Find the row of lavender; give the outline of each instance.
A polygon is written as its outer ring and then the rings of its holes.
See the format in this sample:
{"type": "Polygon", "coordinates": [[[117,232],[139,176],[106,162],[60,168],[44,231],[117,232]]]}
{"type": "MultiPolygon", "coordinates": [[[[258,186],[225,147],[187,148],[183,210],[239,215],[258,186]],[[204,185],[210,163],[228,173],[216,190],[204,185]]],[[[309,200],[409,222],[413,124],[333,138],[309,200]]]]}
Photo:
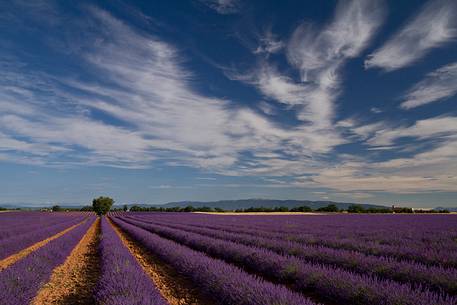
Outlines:
{"type": "Polygon", "coordinates": [[[54,235],[70,227],[79,223],[89,216],[88,214],[78,213],[66,214],[62,213],[48,214],[40,213],[48,218],[46,222],[42,217],[35,216],[39,213],[8,213],[8,217],[2,216],[2,221],[5,219],[8,223],[12,220],[16,220],[22,224],[20,227],[14,226],[8,229],[6,228],[2,229],[6,232],[5,236],[9,236],[0,240],[0,260],[4,259],[9,256],[36,243],[54,235]]]}
{"type": "Polygon", "coordinates": [[[102,233],[100,241],[99,251],[101,258],[101,275],[96,289],[95,298],[99,304],[110,305],[115,305],[119,304],[128,305],[163,305],[168,304],[163,298],[158,291],[151,280],[125,246],[117,235],[112,226],[108,222],[104,216],[101,220],[101,231],[102,233]]]}
{"type": "Polygon", "coordinates": [[[218,259],[212,258],[201,252],[190,249],[173,241],[166,239],[116,217],[112,217],[113,222],[157,257],[172,267],[183,275],[191,279],[194,284],[216,304],[227,305],[261,305],[270,304],[293,305],[314,305],[316,304],[308,298],[292,291],[282,285],[276,285],[254,275],[251,275],[239,268],[218,259]]]}
{"type": "MultiPolygon", "coordinates": [[[[278,242],[240,234],[229,234],[223,231],[200,229],[194,222],[194,226],[171,224],[169,221],[190,223],[189,218],[201,221],[201,217],[190,214],[184,214],[165,216],[150,213],[146,215],[124,216],[123,220],[190,247],[227,261],[278,283],[287,284],[299,292],[317,294],[325,301],[337,302],[341,304],[453,304],[457,301],[448,294],[455,294],[456,273],[454,269],[422,265],[409,262],[401,262],[385,258],[375,261],[380,257],[370,257],[365,262],[359,253],[349,253],[343,251],[344,255],[339,256],[338,251],[319,253],[319,247],[300,248],[295,242],[278,242]],[[395,278],[395,282],[384,278],[395,278]],[[355,259],[352,267],[350,261],[355,259]],[[381,263],[387,263],[385,268],[381,263]],[[286,246],[285,251],[280,248],[286,246]],[[372,271],[369,267],[376,267],[372,271]],[[345,268],[340,267],[341,262],[345,268]],[[396,270],[395,266],[401,269],[396,270]]],[[[224,217],[214,217],[213,219],[222,221],[224,217]]]]}
{"type": "Polygon", "coordinates": [[[79,225],[62,236],[52,241],[0,272],[0,296],[1,304],[4,305],[30,304],[33,299],[42,285],[48,281],[54,269],[58,266],[63,263],[72,250],[78,243],[95,220],[95,216],[91,216],[88,220],[79,225]]]}
{"type": "MultiPolygon", "coordinates": [[[[221,240],[225,240],[234,242],[249,246],[267,249],[275,252],[281,255],[291,255],[312,263],[324,264],[363,274],[374,275],[384,278],[388,278],[396,281],[426,286],[431,290],[439,291],[443,290],[450,294],[457,294],[457,270],[453,268],[446,268],[438,266],[429,266],[415,262],[405,261],[401,261],[387,257],[367,255],[359,252],[349,250],[328,248],[328,247],[304,245],[291,241],[274,239],[256,236],[252,231],[251,234],[239,233],[233,233],[221,230],[204,228],[193,226],[164,222],[159,219],[155,220],[142,219],[147,223],[154,224],[164,228],[172,228],[194,233],[221,240]]],[[[142,218],[130,217],[129,218],[138,220],[142,218]]]]}
{"type": "MultiPolygon", "coordinates": [[[[370,255],[391,257],[403,260],[412,260],[423,264],[453,267],[457,267],[457,244],[455,240],[457,236],[457,218],[453,215],[348,215],[314,216],[307,217],[297,216],[224,216],[189,214],[171,214],[159,217],[164,221],[175,222],[178,218],[180,223],[217,229],[235,233],[251,234],[255,232],[256,236],[281,240],[288,240],[303,244],[324,246],[330,248],[351,250],[370,255]]],[[[146,214],[145,217],[151,217],[154,213],[146,214]]]]}
{"type": "Polygon", "coordinates": [[[0,240],[5,239],[29,232],[33,230],[50,226],[54,224],[65,222],[79,216],[84,215],[84,213],[77,212],[65,213],[52,213],[30,212],[25,213],[23,212],[0,213],[0,240]]]}

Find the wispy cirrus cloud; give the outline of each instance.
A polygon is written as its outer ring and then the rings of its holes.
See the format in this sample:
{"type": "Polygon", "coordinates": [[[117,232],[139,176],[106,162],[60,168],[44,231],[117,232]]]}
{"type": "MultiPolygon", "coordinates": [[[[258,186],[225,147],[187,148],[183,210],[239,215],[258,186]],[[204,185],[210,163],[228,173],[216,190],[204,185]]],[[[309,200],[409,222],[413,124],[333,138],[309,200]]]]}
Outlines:
{"type": "Polygon", "coordinates": [[[297,111],[297,118],[303,121],[312,123],[315,130],[331,129],[334,112],[334,102],[341,90],[341,77],[340,70],[347,60],[358,56],[367,46],[382,23],[385,11],[381,1],[364,1],[355,0],[348,2],[339,2],[333,19],[320,30],[308,23],[304,23],[295,29],[285,49],[288,60],[292,67],[298,70],[300,77],[299,81],[282,73],[267,61],[263,60],[253,72],[229,76],[232,78],[254,84],[264,96],[290,106],[294,106],[297,111]]]}
{"type": "Polygon", "coordinates": [[[282,74],[269,64],[263,63],[253,74],[240,76],[231,79],[246,80],[255,85],[264,96],[272,99],[280,103],[291,106],[298,105],[304,105],[307,93],[307,88],[301,84],[294,81],[292,78],[282,74]]]}
{"type": "MultiPolygon", "coordinates": [[[[392,127],[386,126],[381,123],[375,124],[377,128],[372,130],[371,138],[366,142],[371,146],[385,146],[394,144],[394,141],[402,138],[411,137],[419,139],[438,139],[440,138],[445,139],[450,136],[452,137],[457,134],[457,117],[451,116],[445,116],[441,117],[438,117],[420,120],[416,121],[412,126],[402,126],[392,127]]],[[[367,126],[373,126],[372,124],[367,126]]]]}
{"type": "Polygon", "coordinates": [[[239,9],[240,4],[239,0],[201,0],[201,1],[220,14],[225,14],[223,15],[236,13],[239,9]]]}
{"type": "Polygon", "coordinates": [[[407,126],[390,123],[382,121],[365,125],[357,126],[356,122],[345,128],[350,128],[362,141],[367,146],[369,151],[373,148],[388,152],[394,155],[382,161],[376,161],[370,158],[370,153],[363,158],[349,156],[344,160],[335,166],[326,168],[312,177],[313,183],[344,191],[370,191],[381,192],[387,190],[396,193],[409,193],[441,191],[457,191],[457,116],[441,116],[416,121],[414,124],[407,126]],[[427,145],[421,145],[417,143],[424,143],[427,145]],[[404,152],[408,152],[405,157],[404,152]]]}
{"type": "Polygon", "coordinates": [[[457,35],[457,2],[452,0],[432,0],[425,4],[418,14],[411,20],[398,32],[380,48],[373,53],[369,55],[365,63],[365,68],[380,68],[387,71],[391,71],[408,66],[420,59],[433,49],[437,48],[454,39],[457,35]]]}
{"type": "MultiPolygon", "coordinates": [[[[456,176],[450,176],[446,174],[433,176],[416,174],[412,175],[407,175],[397,172],[397,174],[380,172],[371,167],[366,164],[359,164],[355,165],[344,165],[340,167],[332,169],[324,170],[312,180],[317,185],[324,185],[327,187],[338,190],[350,192],[351,191],[358,192],[362,191],[367,192],[384,192],[387,190],[393,193],[415,193],[439,191],[446,191],[453,192],[457,191],[455,186],[457,182],[456,176]],[[368,170],[374,174],[365,175],[368,170]]],[[[408,170],[403,167],[403,171],[408,170]]]]}
{"type": "Polygon", "coordinates": [[[451,63],[436,70],[430,73],[421,81],[412,87],[406,95],[405,97],[405,101],[400,104],[401,108],[406,109],[410,109],[434,102],[437,102],[453,96],[457,93],[457,63],[451,63]]]}
{"type": "Polygon", "coordinates": [[[278,38],[277,36],[272,33],[271,29],[267,29],[264,34],[259,37],[259,44],[257,48],[252,52],[255,54],[266,54],[267,56],[270,54],[278,53],[279,52],[283,49],[285,45],[283,41],[278,38]]]}
{"type": "Polygon", "coordinates": [[[378,114],[384,112],[379,108],[375,107],[371,107],[370,110],[372,113],[378,114]]]}
{"type": "Polygon", "coordinates": [[[311,24],[305,23],[298,27],[293,34],[288,46],[288,57],[290,62],[300,70],[302,81],[313,81],[320,78],[319,75],[330,69],[334,71],[343,63],[348,59],[356,57],[366,48],[383,21],[385,13],[384,7],[381,1],[364,1],[355,0],[348,2],[340,1],[335,13],[334,19],[320,31],[315,29],[311,24]]]}

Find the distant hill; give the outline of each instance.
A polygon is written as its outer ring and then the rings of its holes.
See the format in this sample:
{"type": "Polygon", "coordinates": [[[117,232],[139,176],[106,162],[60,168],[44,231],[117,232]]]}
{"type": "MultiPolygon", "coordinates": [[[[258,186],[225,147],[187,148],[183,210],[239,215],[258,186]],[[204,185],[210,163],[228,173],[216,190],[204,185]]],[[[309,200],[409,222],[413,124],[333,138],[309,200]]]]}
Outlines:
{"type": "Polygon", "coordinates": [[[447,210],[451,212],[457,212],[457,207],[446,207],[448,208],[441,207],[437,207],[433,209],[436,211],[443,210],[447,210]]]}
{"type": "MultiPolygon", "coordinates": [[[[325,201],[295,200],[285,200],[263,199],[242,199],[240,200],[225,200],[205,202],[199,201],[188,201],[172,202],[157,206],[159,207],[185,207],[190,205],[194,207],[203,207],[220,208],[226,210],[230,210],[243,209],[251,207],[264,207],[271,208],[283,206],[290,208],[301,206],[307,206],[313,209],[317,209],[334,203],[339,209],[345,209],[356,203],[325,201]]],[[[385,208],[386,206],[367,204],[357,204],[367,208],[385,208]]]]}
{"type": "MultiPolygon", "coordinates": [[[[49,208],[56,204],[40,204],[20,203],[3,203],[5,204],[0,204],[0,207],[9,209],[13,209],[20,208],[24,210],[39,210],[42,208],[49,208]]],[[[71,203],[67,204],[62,204],[56,203],[59,205],[63,208],[76,209],[82,208],[84,206],[73,203],[72,205],[71,203]]]]}

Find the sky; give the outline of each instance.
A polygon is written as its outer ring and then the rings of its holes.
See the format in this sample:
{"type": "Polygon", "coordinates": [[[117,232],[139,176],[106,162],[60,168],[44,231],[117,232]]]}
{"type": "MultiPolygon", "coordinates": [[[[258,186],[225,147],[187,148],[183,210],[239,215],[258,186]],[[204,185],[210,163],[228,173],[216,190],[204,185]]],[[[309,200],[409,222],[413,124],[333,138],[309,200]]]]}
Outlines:
{"type": "Polygon", "coordinates": [[[9,203],[46,204],[87,204],[96,196],[109,195],[119,203],[161,204],[171,201],[259,198],[326,200],[420,207],[457,206],[457,2],[451,0],[409,1],[259,1],[222,0],[156,1],[45,1],[7,0],[0,3],[0,205],[9,203]]]}

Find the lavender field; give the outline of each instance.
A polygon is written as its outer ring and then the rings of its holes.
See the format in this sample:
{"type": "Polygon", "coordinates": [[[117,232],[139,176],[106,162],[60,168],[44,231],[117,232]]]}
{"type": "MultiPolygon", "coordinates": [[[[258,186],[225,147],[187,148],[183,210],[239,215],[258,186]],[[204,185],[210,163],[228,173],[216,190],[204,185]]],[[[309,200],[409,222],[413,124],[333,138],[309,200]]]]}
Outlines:
{"type": "Polygon", "coordinates": [[[190,213],[113,212],[99,218],[90,213],[5,213],[0,216],[0,298],[3,304],[171,304],[284,305],[307,304],[436,305],[457,304],[457,217],[450,215],[360,215],[337,214],[315,215],[217,215],[190,213]],[[59,266],[63,265],[73,273],[69,278],[59,266]]]}

